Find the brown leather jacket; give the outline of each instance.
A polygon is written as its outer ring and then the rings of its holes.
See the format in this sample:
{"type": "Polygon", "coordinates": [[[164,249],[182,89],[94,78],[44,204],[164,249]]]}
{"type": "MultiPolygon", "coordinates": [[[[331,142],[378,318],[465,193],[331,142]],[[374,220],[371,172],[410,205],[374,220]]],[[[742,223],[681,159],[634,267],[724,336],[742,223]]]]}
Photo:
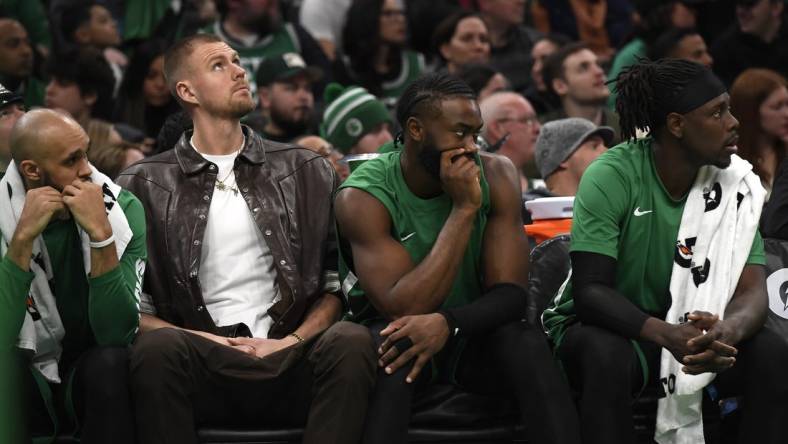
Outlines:
{"type": "MultiPolygon", "coordinates": [[[[337,256],[332,197],[337,185],[333,168],[324,158],[309,150],[264,140],[248,127],[243,127],[247,142],[234,163],[237,185],[273,255],[282,299],[268,310],[274,322],[268,335],[273,338],[280,338],[295,330],[300,324],[308,308],[323,292],[325,271],[337,271],[337,256]]],[[[158,317],[180,327],[221,334],[205,307],[198,277],[202,243],[218,168],[194,150],[190,143],[192,132],[186,131],[174,149],[143,160],[121,173],[116,182],[137,196],[146,208],[148,259],[143,291],[151,295],[158,317]]]]}

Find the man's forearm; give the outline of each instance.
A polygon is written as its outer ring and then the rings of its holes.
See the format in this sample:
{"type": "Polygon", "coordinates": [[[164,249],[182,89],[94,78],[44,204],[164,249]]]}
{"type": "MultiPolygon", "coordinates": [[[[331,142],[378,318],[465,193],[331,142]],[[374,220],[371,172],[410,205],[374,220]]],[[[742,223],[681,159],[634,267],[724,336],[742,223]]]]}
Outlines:
{"type": "Polygon", "coordinates": [[[324,294],[312,305],[306,315],[304,320],[294,333],[303,339],[306,340],[322,332],[338,321],[342,312],[342,303],[339,298],[331,294],[324,294]]]}
{"type": "Polygon", "coordinates": [[[624,296],[617,293],[615,289],[601,284],[589,284],[575,289],[575,306],[578,318],[585,324],[600,326],[632,339],[642,336],[641,330],[650,316],[642,311],[624,296]]]}
{"type": "Polygon", "coordinates": [[[731,343],[730,345],[735,345],[755,334],[764,324],[768,308],[768,297],[762,292],[757,289],[753,289],[739,294],[735,294],[726,308],[724,318],[724,324],[729,325],[728,338],[731,343]]]}
{"type": "Polygon", "coordinates": [[[98,277],[114,269],[119,263],[115,244],[114,242],[102,248],[90,248],[90,260],[91,265],[90,276],[94,278],[98,277]]]}
{"type": "Polygon", "coordinates": [[[443,303],[448,296],[467,247],[476,215],[476,211],[453,209],[430,252],[415,268],[403,276],[391,289],[386,296],[387,301],[372,301],[382,306],[384,314],[395,319],[403,316],[430,313],[436,311],[443,303]]]}
{"type": "Polygon", "coordinates": [[[462,336],[470,336],[490,331],[497,327],[524,319],[527,302],[527,291],[518,285],[510,283],[502,283],[493,286],[481,297],[466,305],[447,309],[442,311],[447,318],[450,330],[450,334],[456,334],[462,336]]]}
{"type": "Polygon", "coordinates": [[[30,289],[33,279],[33,274],[22,269],[7,256],[0,260],[0,351],[9,351],[15,344],[24,320],[26,309],[25,301],[30,289]]]}

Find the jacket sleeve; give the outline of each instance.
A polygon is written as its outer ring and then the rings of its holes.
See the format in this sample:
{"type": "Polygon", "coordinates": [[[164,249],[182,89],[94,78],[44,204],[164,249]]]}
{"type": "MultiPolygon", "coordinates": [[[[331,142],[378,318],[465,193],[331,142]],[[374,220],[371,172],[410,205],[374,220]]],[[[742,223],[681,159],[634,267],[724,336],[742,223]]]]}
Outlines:
{"type": "Polygon", "coordinates": [[[3,257],[0,261],[0,352],[5,352],[10,350],[14,347],[25,317],[26,309],[26,298],[29,292],[34,276],[33,272],[23,270],[7,257],[3,257]]]}
{"type": "Polygon", "coordinates": [[[118,267],[96,278],[89,278],[90,293],[89,298],[89,319],[96,340],[99,345],[128,345],[133,339],[138,329],[139,321],[139,301],[147,254],[145,218],[142,204],[130,192],[123,190],[119,199],[133,233],[132,239],[125,250],[118,267]]]}

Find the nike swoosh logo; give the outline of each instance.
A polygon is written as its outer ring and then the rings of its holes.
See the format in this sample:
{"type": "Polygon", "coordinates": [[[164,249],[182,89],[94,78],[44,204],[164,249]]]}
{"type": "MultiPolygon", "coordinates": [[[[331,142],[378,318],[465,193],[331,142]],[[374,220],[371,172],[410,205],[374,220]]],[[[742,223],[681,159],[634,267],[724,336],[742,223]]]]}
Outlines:
{"type": "Polygon", "coordinates": [[[645,215],[653,212],[653,210],[643,211],[640,210],[640,207],[638,207],[634,210],[633,214],[637,217],[645,215]]]}
{"type": "Polygon", "coordinates": [[[404,242],[409,239],[417,233],[413,232],[401,238],[401,242],[404,242]]]}

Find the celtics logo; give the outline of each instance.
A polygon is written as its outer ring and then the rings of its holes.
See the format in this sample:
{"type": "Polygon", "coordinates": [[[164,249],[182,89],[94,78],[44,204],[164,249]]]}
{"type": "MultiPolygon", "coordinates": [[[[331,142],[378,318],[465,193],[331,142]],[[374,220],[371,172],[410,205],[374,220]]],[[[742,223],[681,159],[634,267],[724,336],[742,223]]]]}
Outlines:
{"type": "Polygon", "coordinates": [[[783,319],[788,319],[788,268],[782,268],[774,272],[767,278],[766,282],[769,299],[769,307],[772,312],[783,319]]]}
{"type": "Polygon", "coordinates": [[[351,118],[346,122],[345,127],[346,132],[352,137],[356,137],[360,136],[363,130],[363,125],[358,118],[351,118]]]}

